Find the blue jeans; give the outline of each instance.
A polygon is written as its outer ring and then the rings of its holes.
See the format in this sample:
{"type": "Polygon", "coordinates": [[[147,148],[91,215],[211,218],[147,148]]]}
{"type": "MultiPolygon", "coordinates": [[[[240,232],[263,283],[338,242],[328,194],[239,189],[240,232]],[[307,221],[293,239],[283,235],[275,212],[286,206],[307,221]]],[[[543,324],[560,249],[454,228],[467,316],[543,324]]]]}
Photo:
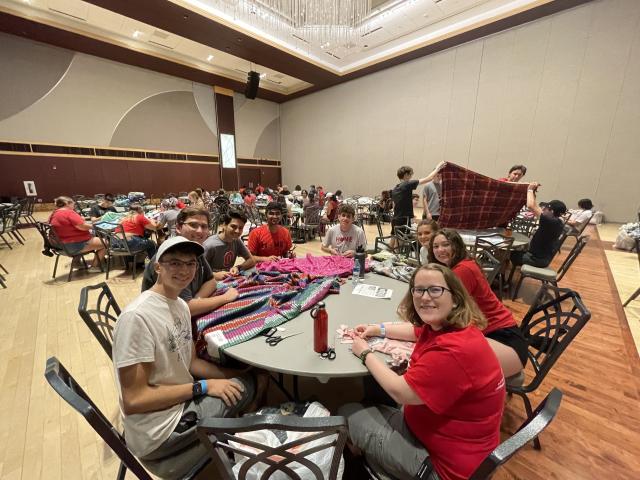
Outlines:
{"type": "Polygon", "coordinates": [[[146,250],[147,255],[150,260],[155,254],[157,249],[156,244],[152,240],[142,237],[134,236],[127,239],[127,244],[131,250],[138,250],[142,249],[146,250]]]}

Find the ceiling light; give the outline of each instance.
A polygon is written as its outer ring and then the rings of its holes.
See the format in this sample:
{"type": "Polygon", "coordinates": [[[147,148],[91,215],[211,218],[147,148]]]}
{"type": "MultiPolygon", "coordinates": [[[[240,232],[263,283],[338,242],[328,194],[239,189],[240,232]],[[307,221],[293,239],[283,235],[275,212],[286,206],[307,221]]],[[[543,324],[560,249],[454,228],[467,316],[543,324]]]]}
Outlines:
{"type": "Polygon", "coordinates": [[[142,34],[144,32],[142,32],[138,30],[134,31],[132,35],[134,39],[135,38],[139,38],[142,34]]]}
{"type": "Polygon", "coordinates": [[[212,55],[208,55],[207,60],[207,61],[211,62],[213,60],[214,56],[212,55]]]}

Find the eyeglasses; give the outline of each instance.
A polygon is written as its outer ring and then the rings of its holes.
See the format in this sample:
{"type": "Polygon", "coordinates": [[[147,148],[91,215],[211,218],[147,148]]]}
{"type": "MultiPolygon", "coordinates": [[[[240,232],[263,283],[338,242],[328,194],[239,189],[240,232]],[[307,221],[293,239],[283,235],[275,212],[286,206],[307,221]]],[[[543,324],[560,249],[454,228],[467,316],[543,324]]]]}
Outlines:
{"type": "Polygon", "coordinates": [[[173,259],[175,260],[160,261],[159,263],[166,265],[170,268],[174,270],[178,270],[185,267],[190,270],[195,269],[197,265],[197,261],[184,261],[173,259]]]}
{"type": "Polygon", "coordinates": [[[208,230],[209,226],[205,223],[193,222],[186,222],[182,225],[186,225],[190,228],[194,230],[198,230],[199,229],[204,230],[208,230]]]}
{"type": "Polygon", "coordinates": [[[431,299],[435,299],[441,297],[444,293],[445,290],[451,292],[451,290],[445,287],[433,285],[425,288],[419,287],[411,287],[410,290],[413,296],[417,298],[423,298],[424,294],[427,293],[431,299]]]}

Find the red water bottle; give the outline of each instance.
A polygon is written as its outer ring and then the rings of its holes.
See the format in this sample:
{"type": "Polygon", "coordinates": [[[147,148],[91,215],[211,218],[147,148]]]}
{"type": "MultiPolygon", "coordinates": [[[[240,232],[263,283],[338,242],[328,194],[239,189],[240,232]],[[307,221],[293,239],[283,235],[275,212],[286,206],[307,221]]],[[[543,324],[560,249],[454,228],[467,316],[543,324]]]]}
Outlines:
{"type": "Polygon", "coordinates": [[[324,302],[318,302],[316,306],[309,312],[314,320],[314,348],[315,352],[320,353],[326,352],[328,349],[328,316],[324,302]]]}

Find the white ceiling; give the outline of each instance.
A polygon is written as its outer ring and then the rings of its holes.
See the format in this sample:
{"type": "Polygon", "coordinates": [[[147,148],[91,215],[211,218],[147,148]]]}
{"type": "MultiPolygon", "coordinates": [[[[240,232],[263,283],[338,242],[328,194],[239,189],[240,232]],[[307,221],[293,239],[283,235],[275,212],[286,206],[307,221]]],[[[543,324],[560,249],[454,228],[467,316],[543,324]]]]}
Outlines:
{"type": "MultiPolygon", "coordinates": [[[[224,18],[224,12],[216,10],[215,6],[232,0],[168,0],[174,3],[264,41],[338,75],[343,75],[490,22],[551,1],[545,0],[372,0],[373,11],[366,21],[365,33],[358,45],[341,46],[323,50],[320,45],[298,40],[288,34],[284,40],[275,32],[261,31],[236,19],[224,18]]],[[[254,70],[264,74],[260,87],[279,93],[288,94],[310,87],[309,83],[243,59],[123,16],[80,0],[0,0],[0,10],[35,21],[78,33],[239,81],[246,82],[246,72],[254,70]]],[[[252,2],[257,0],[236,0],[252,2]]]]}

